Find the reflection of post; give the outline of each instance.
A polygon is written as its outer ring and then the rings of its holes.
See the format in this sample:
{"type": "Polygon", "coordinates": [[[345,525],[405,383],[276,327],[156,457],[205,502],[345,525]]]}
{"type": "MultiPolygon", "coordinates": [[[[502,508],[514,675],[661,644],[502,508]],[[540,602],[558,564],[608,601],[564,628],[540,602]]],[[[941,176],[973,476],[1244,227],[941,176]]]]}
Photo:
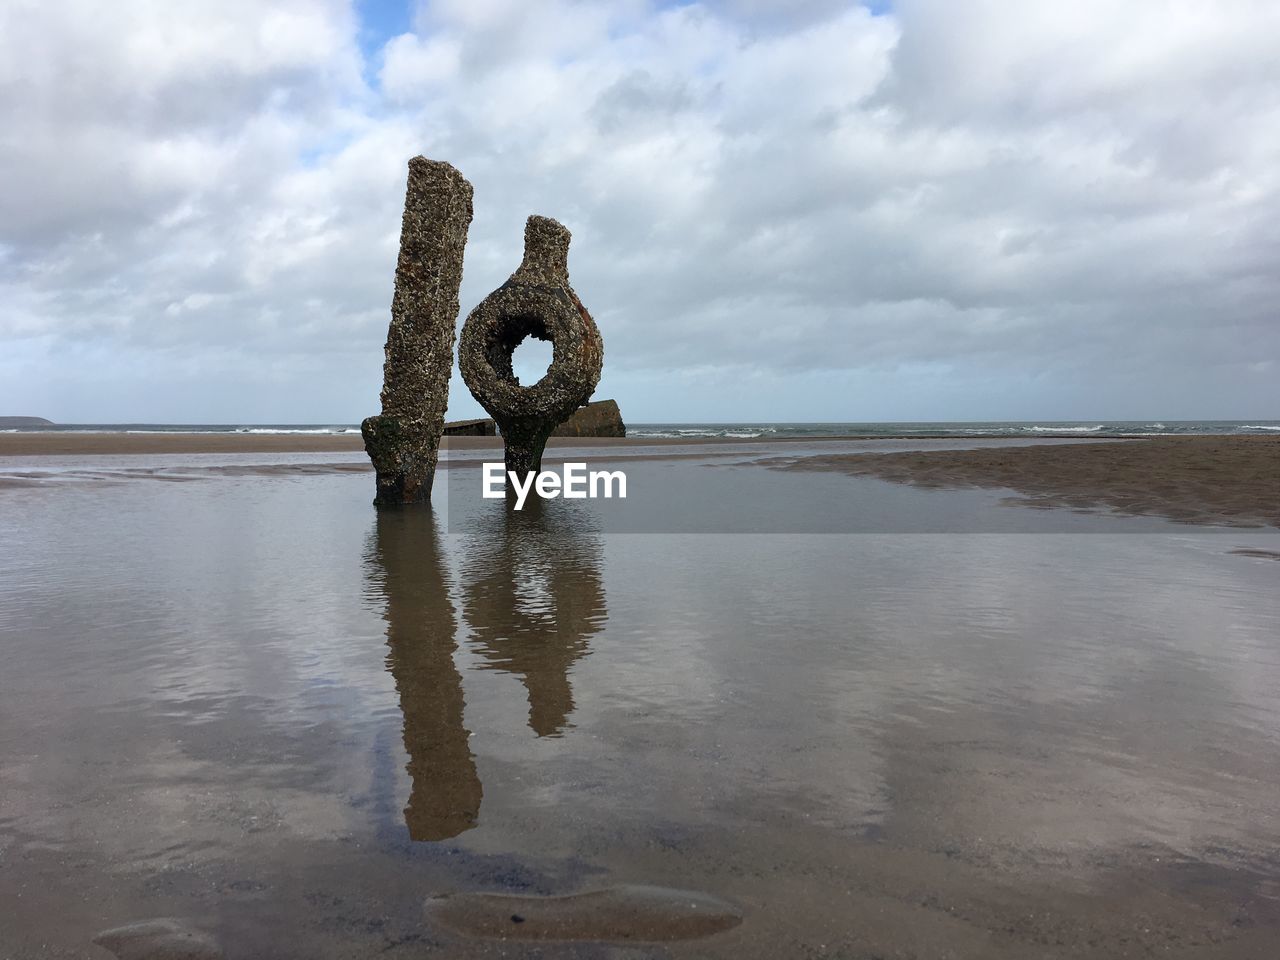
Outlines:
{"type": "Polygon", "coordinates": [[[379,511],[376,521],[376,537],[369,561],[369,578],[381,589],[386,601],[388,664],[399,695],[404,725],[404,740],[412,786],[404,817],[412,840],[443,840],[476,826],[483,792],[468,741],[470,734],[464,726],[464,699],[461,677],[452,657],[456,649],[455,616],[437,547],[435,519],[428,510],[379,511]]]}
{"type": "Polygon", "coordinates": [[[465,618],[487,667],[520,675],[529,695],[529,726],[539,736],[556,736],[563,730],[574,707],[569,671],[575,661],[588,653],[589,638],[601,629],[607,616],[601,576],[601,547],[597,536],[574,525],[575,517],[559,501],[528,503],[523,511],[504,510],[493,515],[493,525],[477,533],[468,545],[462,573],[465,618]]]}

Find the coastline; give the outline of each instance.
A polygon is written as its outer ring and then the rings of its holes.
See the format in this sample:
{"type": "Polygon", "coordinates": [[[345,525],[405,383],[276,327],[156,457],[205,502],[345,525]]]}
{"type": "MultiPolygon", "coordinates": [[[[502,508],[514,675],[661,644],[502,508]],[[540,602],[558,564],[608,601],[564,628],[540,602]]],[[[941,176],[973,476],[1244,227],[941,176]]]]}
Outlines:
{"type": "MultiPolygon", "coordinates": [[[[25,431],[0,435],[0,457],[102,455],[116,456],[209,453],[315,453],[363,451],[363,438],[357,434],[264,434],[191,432],[133,433],[119,432],[25,431]]],[[[1047,441],[1081,443],[1107,443],[1131,437],[1092,437],[1084,441],[1072,436],[1017,437],[993,433],[958,437],[941,434],[856,434],[813,437],[640,437],[613,438],[551,437],[546,449],[573,447],[627,447],[786,444],[819,444],[842,441],[945,441],[952,443],[982,440],[1013,440],[1030,445],[1047,441]]],[[[443,436],[441,450],[502,449],[501,436],[443,436]]]]}

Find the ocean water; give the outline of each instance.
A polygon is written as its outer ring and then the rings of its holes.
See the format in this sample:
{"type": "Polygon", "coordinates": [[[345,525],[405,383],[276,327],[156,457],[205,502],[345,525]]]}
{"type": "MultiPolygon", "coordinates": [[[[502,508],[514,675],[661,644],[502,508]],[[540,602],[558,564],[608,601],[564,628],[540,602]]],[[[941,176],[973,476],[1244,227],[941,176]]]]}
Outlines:
{"type": "MultiPolygon", "coordinates": [[[[1238,435],[1266,435],[1280,433],[1280,420],[1257,419],[1240,421],[1036,421],[948,422],[678,423],[628,423],[629,438],[742,438],[755,439],[848,436],[889,437],[937,436],[946,437],[1002,436],[1019,437],[1056,436],[1060,437],[1198,435],[1215,434],[1238,435]]],[[[0,430],[0,434],[33,431],[158,433],[325,434],[360,434],[359,424],[61,424],[49,426],[0,430]]]]}
{"type": "Polygon", "coordinates": [[[748,960],[787,957],[952,957],[1006,960],[1158,956],[1191,960],[1271,957],[1280,934],[1280,562],[1280,535],[1150,524],[1141,536],[1107,535],[1128,521],[1002,506],[997,492],[912,490],[878,481],[779,472],[702,455],[654,461],[636,476],[686,501],[687,516],[714,516],[728,501],[762,513],[795,504],[794,528],[822,520],[814,506],[842,497],[856,516],[884,519],[863,534],[611,534],[566,500],[521,516],[499,501],[472,501],[456,531],[442,482],[433,509],[375,511],[370,475],[295,456],[275,471],[265,457],[192,455],[141,467],[93,457],[60,464],[65,480],[0,488],[0,957],[106,957],[90,941],[101,929],[166,916],[212,934],[237,958],[526,958],[530,960],[748,960]],[[735,905],[742,924],[706,939],[643,943],[533,942],[512,908],[491,919],[509,939],[472,939],[432,923],[425,901],[448,894],[558,895],[634,884],[690,889],[735,905]],[[948,531],[920,520],[982,514],[1015,518],[1021,533],[948,531]]]}
{"type": "Polygon", "coordinates": [[[1014,437],[1052,437],[1203,435],[1263,435],[1280,433],[1280,421],[1003,421],[981,422],[898,422],[651,424],[628,425],[628,436],[638,438],[792,438],[844,436],[889,437],[917,437],[932,436],[962,438],[979,436],[1014,437]]]}

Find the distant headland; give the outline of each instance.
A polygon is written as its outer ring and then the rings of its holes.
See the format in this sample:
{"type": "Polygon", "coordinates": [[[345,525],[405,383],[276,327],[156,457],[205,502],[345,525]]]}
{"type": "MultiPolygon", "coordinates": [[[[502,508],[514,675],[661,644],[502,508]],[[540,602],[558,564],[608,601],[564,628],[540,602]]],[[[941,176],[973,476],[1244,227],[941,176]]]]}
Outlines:
{"type": "Polygon", "coordinates": [[[7,428],[53,426],[53,422],[44,418],[39,417],[5,416],[0,416],[0,429],[7,428]]]}

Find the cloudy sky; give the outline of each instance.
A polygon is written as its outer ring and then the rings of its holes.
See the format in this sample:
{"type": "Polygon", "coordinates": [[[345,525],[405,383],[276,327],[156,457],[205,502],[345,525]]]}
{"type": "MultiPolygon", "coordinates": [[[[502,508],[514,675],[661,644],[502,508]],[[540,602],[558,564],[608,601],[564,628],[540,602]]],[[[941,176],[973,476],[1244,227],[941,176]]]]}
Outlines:
{"type": "MultiPolygon", "coordinates": [[[[453,162],[476,186],[461,298],[464,315],[518,265],[525,216],[553,215],[572,229],[571,278],[606,338],[606,368],[597,397],[617,397],[628,421],[1189,418],[1280,418],[1280,4],[1270,0],[886,0],[709,0],[702,2],[523,0],[59,0],[9,0],[0,7],[0,414],[42,415],[64,422],[354,422],[376,410],[407,159],[416,153],[453,162]]],[[[476,416],[480,410],[455,376],[449,415],[476,416]]]]}

